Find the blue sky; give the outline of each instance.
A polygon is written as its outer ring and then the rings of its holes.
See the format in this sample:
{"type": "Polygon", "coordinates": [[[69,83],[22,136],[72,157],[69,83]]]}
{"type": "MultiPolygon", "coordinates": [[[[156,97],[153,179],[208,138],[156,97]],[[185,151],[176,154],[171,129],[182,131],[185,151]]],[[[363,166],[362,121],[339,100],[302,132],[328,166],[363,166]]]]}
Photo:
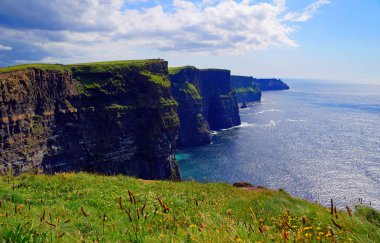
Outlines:
{"type": "Polygon", "coordinates": [[[380,0],[275,0],[271,1],[249,0],[174,0],[154,1],[140,0],[33,0],[0,0],[0,66],[4,66],[35,62],[60,63],[73,63],[95,61],[152,58],[165,58],[171,66],[194,65],[201,68],[214,67],[231,69],[233,74],[247,75],[261,77],[298,78],[321,79],[370,83],[380,83],[380,0]]]}

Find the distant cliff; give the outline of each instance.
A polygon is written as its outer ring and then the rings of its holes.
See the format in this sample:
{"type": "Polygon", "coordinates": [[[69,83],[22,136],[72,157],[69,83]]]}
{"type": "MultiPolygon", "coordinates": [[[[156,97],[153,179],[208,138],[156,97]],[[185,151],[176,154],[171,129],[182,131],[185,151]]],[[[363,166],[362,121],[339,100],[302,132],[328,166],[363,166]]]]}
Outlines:
{"type": "Polygon", "coordinates": [[[237,95],[238,102],[245,102],[260,101],[261,99],[261,91],[258,85],[254,81],[253,77],[245,76],[231,76],[231,84],[232,90],[233,88],[237,95]]]}
{"type": "Polygon", "coordinates": [[[279,90],[288,90],[289,88],[289,86],[281,80],[279,79],[256,79],[255,77],[254,81],[259,87],[262,91],[279,90]]]}
{"type": "Polygon", "coordinates": [[[178,145],[185,147],[201,145],[210,143],[210,129],[215,130],[228,128],[241,124],[240,119],[238,105],[236,95],[231,88],[230,75],[230,70],[212,69],[199,69],[189,66],[184,67],[174,68],[170,68],[170,78],[172,85],[172,89],[173,95],[178,103],[178,111],[180,124],[178,145]]]}
{"type": "Polygon", "coordinates": [[[177,137],[179,122],[176,110],[178,105],[171,95],[168,73],[167,62],[162,60],[145,60],[143,61],[127,61],[73,65],[25,65],[0,69],[0,174],[10,164],[16,172],[29,171],[41,171],[49,173],[67,171],[85,171],[109,174],[123,174],[150,179],[180,179],[180,173],[173,152],[177,137]]]}

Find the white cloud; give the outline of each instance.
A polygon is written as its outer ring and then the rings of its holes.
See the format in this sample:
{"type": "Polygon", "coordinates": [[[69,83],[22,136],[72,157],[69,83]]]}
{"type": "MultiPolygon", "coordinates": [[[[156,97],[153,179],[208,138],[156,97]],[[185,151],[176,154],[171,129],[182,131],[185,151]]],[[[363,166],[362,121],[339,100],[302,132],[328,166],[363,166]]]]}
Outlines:
{"type": "Polygon", "coordinates": [[[311,18],[319,7],[330,2],[326,0],[318,0],[306,8],[302,13],[286,11],[285,0],[274,0],[270,2],[260,2],[249,0],[201,0],[197,1],[183,0],[173,0],[171,7],[158,4],[152,7],[137,9],[128,8],[129,4],[147,2],[143,0],[84,0],[79,3],[75,0],[52,0],[47,3],[43,0],[22,0],[14,1],[0,0],[0,5],[6,4],[6,12],[0,10],[0,17],[4,15],[8,21],[0,27],[2,35],[0,40],[24,42],[33,48],[45,53],[44,60],[76,60],[80,57],[88,60],[99,59],[115,59],[124,57],[136,48],[148,48],[161,51],[170,51],[175,53],[224,54],[233,54],[264,50],[271,47],[297,47],[297,42],[290,37],[296,28],[289,23],[297,21],[305,21],[311,18]],[[23,20],[23,16],[28,19],[23,20]]]}
{"type": "Polygon", "coordinates": [[[5,46],[0,44],[0,51],[10,51],[14,48],[10,46],[5,46]]]}
{"type": "Polygon", "coordinates": [[[329,4],[332,2],[328,0],[319,0],[315,2],[306,7],[303,12],[293,12],[287,13],[283,19],[284,21],[299,22],[305,22],[312,18],[314,16],[318,9],[324,5],[329,4]]]}

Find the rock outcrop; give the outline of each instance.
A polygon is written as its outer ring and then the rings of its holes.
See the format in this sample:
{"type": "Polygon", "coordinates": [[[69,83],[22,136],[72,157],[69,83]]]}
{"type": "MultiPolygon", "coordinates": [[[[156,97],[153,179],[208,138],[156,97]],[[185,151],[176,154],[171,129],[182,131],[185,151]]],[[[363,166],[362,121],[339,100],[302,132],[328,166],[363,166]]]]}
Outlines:
{"type": "Polygon", "coordinates": [[[226,129],[231,127],[240,125],[241,123],[238,104],[236,94],[231,87],[230,76],[230,71],[221,69],[201,69],[201,80],[199,89],[203,100],[204,109],[203,113],[209,123],[211,131],[212,130],[226,129]]]}
{"type": "Polygon", "coordinates": [[[259,87],[262,91],[279,90],[288,90],[289,88],[289,86],[281,80],[279,79],[256,79],[255,77],[254,81],[259,87]]]}
{"type": "Polygon", "coordinates": [[[247,102],[260,101],[262,96],[261,91],[258,85],[254,82],[254,78],[253,77],[245,76],[231,76],[231,85],[235,92],[236,92],[238,101],[240,103],[247,102]]]}
{"type": "Polygon", "coordinates": [[[143,61],[127,61],[73,65],[26,65],[0,69],[0,174],[5,171],[6,167],[11,165],[16,172],[30,171],[51,173],[69,171],[83,171],[110,174],[123,174],[148,179],[180,179],[179,169],[173,151],[178,135],[179,120],[176,110],[178,105],[171,95],[167,62],[162,60],[145,60],[143,61]]]}
{"type": "Polygon", "coordinates": [[[236,95],[231,88],[230,77],[230,71],[218,69],[199,69],[189,66],[170,69],[170,78],[172,85],[172,92],[179,105],[178,110],[180,124],[178,145],[182,147],[188,147],[206,144],[210,143],[210,130],[216,130],[228,128],[235,126],[240,125],[240,121],[239,110],[236,95]]]}
{"type": "Polygon", "coordinates": [[[178,114],[180,121],[178,144],[178,147],[190,147],[208,144],[211,142],[210,130],[208,122],[203,115],[204,107],[198,88],[200,84],[200,70],[193,67],[187,67],[176,71],[176,70],[170,72],[170,77],[172,93],[175,99],[178,103],[178,114]]]}

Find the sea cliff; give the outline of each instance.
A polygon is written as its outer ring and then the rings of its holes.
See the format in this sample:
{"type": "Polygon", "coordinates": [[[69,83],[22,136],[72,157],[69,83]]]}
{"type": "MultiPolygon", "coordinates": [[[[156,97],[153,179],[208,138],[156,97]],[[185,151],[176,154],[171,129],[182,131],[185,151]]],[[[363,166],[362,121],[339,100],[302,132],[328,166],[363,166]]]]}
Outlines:
{"type": "Polygon", "coordinates": [[[240,124],[240,119],[238,105],[236,95],[231,88],[230,77],[230,71],[219,69],[200,69],[190,66],[170,68],[170,78],[172,85],[172,93],[178,103],[178,111],[180,123],[178,143],[179,147],[191,147],[210,143],[210,130],[215,130],[229,128],[240,124]]]}
{"type": "Polygon", "coordinates": [[[281,80],[279,79],[259,79],[255,78],[254,81],[259,87],[262,91],[279,90],[288,90],[289,88],[289,86],[281,80]]]}
{"type": "Polygon", "coordinates": [[[177,138],[179,122],[176,110],[177,104],[171,94],[167,63],[163,60],[127,61],[70,65],[26,65],[0,69],[0,173],[10,166],[18,173],[25,171],[45,172],[50,173],[66,171],[84,171],[108,174],[122,174],[149,179],[180,179],[179,169],[173,151],[177,138]]]}
{"type": "Polygon", "coordinates": [[[254,78],[253,77],[245,76],[231,76],[231,85],[237,95],[238,102],[244,102],[261,101],[261,98],[262,94],[258,84],[254,82],[254,78]]]}

